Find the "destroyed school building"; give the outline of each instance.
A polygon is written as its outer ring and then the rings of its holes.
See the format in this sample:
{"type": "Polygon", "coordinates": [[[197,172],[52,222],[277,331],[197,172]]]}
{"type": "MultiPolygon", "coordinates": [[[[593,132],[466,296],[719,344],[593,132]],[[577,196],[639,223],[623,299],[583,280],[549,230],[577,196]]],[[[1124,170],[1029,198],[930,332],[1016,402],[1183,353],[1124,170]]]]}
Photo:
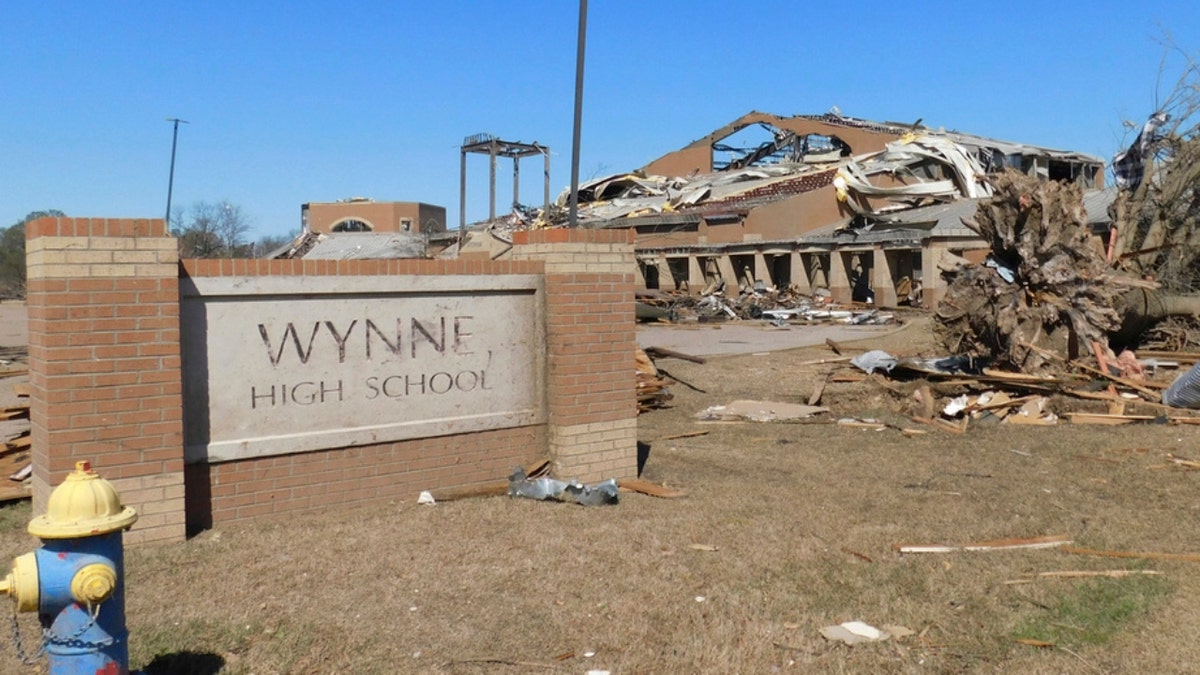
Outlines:
{"type": "Polygon", "coordinates": [[[264,256],[273,259],[299,258],[321,260],[415,258],[427,257],[428,251],[442,249],[457,239],[457,235],[446,235],[446,207],[419,202],[379,201],[364,197],[352,197],[332,202],[309,202],[301,205],[301,233],[292,241],[264,256]]]}
{"type": "MultiPolygon", "coordinates": [[[[937,267],[947,253],[982,263],[989,245],[962,223],[993,190],[986,177],[1011,169],[1046,180],[1071,181],[1083,188],[1089,221],[1099,241],[1107,231],[1113,192],[1103,189],[1104,162],[1098,157],[908,124],[878,123],[833,113],[785,117],[755,111],[631,173],[609,176],[580,184],[578,219],[581,227],[635,230],[638,281],[644,288],[699,293],[724,287],[727,296],[749,287],[793,288],[809,295],[825,288],[835,301],[869,300],[884,306],[909,303],[935,307],[947,289],[937,267]]],[[[513,219],[489,222],[462,248],[461,255],[505,256],[511,228],[526,226],[515,212],[513,219]]],[[[534,226],[564,224],[568,194],[564,194],[534,226]]]]}

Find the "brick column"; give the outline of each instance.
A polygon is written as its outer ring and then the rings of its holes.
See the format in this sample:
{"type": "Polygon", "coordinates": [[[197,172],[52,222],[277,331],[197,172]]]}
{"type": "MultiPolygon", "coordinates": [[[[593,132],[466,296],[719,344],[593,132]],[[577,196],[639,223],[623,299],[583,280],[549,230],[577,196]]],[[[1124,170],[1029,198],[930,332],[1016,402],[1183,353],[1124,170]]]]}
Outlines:
{"type": "Polygon", "coordinates": [[[698,295],[705,287],[707,283],[704,270],[698,257],[691,253],[688,257],[688,277],[687,279],[689,295],[698,295]]]}
{"type": "Polygon", "coordinates": [[[777,280],[774,277],[773,270],[768,267],[764,253],[761,251],[755,251],[754,256],[754,267],[753,271],[754,277],[754,281],[762,281],[769,286],[778,286],[777,280]]]}
{"type": "Polygon", "coordinates": [[[738,293],[739,281],[741,277],[740,270],[734,270],[733,263],[731,257],[728,253],[724,253],[717,256],[717,265],[721,278],[726,284],[725,293],[727,297],[736,297],[738,293]]]}
{"type": "Polygon", "coordinates": [[[668,290],[677,290],[679,287],[679,280],[675,279],[669,260],[664,254],[659,259],[658,268],[660,276],[660,288],[668,290]]]}
{"type": "Polygon", "coordinates": [[[791,283],[801,294],[811,294],[812,288],[807,267],[805,264],[804,254],[793,250],[789,255],[791,283]]]}
{"type": "Polygon", "coordinates": [[[896,285],[893,262],[894,254],[881,248],[875,248],[873,254],[873,277],[872,282],[875,295],[875,305],[883,307],[895,307],[898,302],[896,291],[896,285]]]}
{"type": "Polygon", "coordinates": [[[948,284],[938,268],[943,253],[950,251],[944,242],[929,240],[922,248],[921,254],[922,264],[922,303],[927,307],[934,309],[947,292],[948,284]]]}
{"type": "Polygon", "coordinates": [[[549,449],[556,477],[587,482],[636,476],[637,467],[636,436],[637,414],[636,404],[634,278],[633,232],[628,230],[552,229],[514,232],[514,259],[544,260],[547,367],[546,391],[549,449]]]}
{"type": "Polygon", "coordinates": [[[847,265],[850,254],[834,249],[829,256],[830,263],[827,275],[828,286],[832,299],[838,302],[847,303],[851,301],[852,288],[847,265]]]}
{"type": "Polygon", "coordinates": [[[42,218],[26,226],[34,512],[44,512],[51,489],[60,483],[76,461],[86,459],[119,490],[124,503],[137,509],[141,516],[125,541],[182,540],[184,536],[184,499],[177,242],[166,234],[163,220],[42,218]]]}

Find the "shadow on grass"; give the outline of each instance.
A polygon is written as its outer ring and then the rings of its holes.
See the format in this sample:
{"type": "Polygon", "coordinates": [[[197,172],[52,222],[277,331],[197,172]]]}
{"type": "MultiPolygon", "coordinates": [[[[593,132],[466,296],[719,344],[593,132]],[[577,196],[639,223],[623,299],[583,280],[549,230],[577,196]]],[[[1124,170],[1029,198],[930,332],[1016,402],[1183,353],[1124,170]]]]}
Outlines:
{"type": "Polygon", "coordinates": [[[216,653],[183,651],[156,656],[142,671],[145,675],[215,675],[225,666],[225,659],[216,653]]]}

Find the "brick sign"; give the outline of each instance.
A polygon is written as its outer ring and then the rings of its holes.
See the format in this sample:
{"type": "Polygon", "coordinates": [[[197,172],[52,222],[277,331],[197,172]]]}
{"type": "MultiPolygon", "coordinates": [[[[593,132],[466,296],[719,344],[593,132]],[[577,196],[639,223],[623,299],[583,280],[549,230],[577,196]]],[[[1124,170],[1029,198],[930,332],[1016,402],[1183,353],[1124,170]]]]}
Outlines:
{"type": "Polygon", "coordinates": [[[190,279],[181,281],[186,457],[189,462],[214,462],[527,425],[544,421],[542,391],[544,333],[539,300],[539,276],[496,275],[464,277],[225,277],[190,279]]]}

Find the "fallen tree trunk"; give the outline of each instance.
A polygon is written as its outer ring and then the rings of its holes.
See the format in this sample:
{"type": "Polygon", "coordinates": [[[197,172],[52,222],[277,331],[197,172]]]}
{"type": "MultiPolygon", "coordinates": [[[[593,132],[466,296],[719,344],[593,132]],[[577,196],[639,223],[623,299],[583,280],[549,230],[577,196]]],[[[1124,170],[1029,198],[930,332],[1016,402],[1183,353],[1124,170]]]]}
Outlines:
{"type": "Polygon", "coordinates": [[[1120,328],[1109,336],[1113,344],[1120,347],[1133,346],[1141,335],[1158,322],[1173,316],[1184,316],[1191,317],[1200,316],[1200,296],[1171,294],[1152,289],[1134,289],[1119,297],[1118,308],[1121,318],[1120,328]]]}

